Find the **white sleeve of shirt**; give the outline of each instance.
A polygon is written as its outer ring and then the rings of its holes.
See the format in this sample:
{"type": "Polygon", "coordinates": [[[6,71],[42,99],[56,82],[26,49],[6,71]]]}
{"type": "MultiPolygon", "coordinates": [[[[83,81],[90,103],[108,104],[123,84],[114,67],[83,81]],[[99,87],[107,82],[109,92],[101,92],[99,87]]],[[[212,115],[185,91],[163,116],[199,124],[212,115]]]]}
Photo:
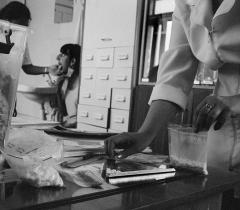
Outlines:
{"type": "Polygon", "coordinates": [[[23,57],[23,61],[22,65],[28,65],[32,64],[31,58],[30,57],[28,45],[27,45],[25,49],[25,51],[23,57]]]}
{"type": "Polygon", "coordinates": [[[170,101],[177,104],[184,109],[185,109],[187,102],[188,96],[192,88],[193,83],[197,69],[198,65],[198,61],[195,57],[192,52],[183,28],[179,19],[173,15],[172,32],[169,49],[164,53],[161,57],[158,73],[158,78],[154,88],[153,89],[149,102],[150,105],[153,100],[165,100],[170,101]]]}

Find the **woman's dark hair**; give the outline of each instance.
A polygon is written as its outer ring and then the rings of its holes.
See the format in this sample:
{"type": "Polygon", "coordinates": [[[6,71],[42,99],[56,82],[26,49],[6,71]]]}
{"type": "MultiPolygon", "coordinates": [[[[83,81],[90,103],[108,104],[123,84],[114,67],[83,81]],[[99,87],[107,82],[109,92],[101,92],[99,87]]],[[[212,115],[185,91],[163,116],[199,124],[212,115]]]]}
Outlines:
{"type": "Polygon", "coordinates": [[[80,51],[81,49],[79,45],[77,44],[66,44],[61,47],[60,52],[69,56],[71,60],[72,58],[76,59],[75,65],[74,68],[74,72],[77,71],[79,72],[80,58],[80,51]]]}
{"type": "Polygon", "coordinates": [[[69,56],[71,60],[73,57],[76,61],[74,66],[73,67],[74,71],[70,79],[69,80],[69,87],[71,90],[71,84],[73,84],[72,80],[73,81],[78,78],[80,65],[80,57],[81,49],[80,45],[76,44],[66,44],[61,47],[60,52],[64,54],[69,56]]]}
{"type": "Polygon", "coordinates": [[[27,6],[20,2],[16,1],[12,1],[0,10],[0,19],[4,20],[8,20],[10,22],[14,20],[21,20],[19,19],[31,20],[31,15],[30,11],[27,6]]]}

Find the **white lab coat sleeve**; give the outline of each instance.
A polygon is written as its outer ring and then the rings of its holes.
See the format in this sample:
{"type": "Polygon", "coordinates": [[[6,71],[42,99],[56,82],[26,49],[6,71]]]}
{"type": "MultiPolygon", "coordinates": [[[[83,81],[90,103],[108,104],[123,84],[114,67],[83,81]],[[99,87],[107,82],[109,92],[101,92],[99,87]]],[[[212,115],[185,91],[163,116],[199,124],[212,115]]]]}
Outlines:
{"type": "Polygon", "coordinates": [[[28,44],[27,43],[25,50],[23,58],[23,62],[22,65],[31,65],[32,63],[30,56],[28,44]]]}
{"type": "Polygon", "coordinates": [[[185,32],[180,21],[184,21],[180,14],[178,9],[176,8],[173,14],[172,25],[172,29],[169,49],[162,54],[159,65],[157,81],[150,97],[149,103],[150,105],[152,101],[160,99],[170,101],[178,105],[182,108],[185,109],[187,103],[187,99],[190,92],[192,88],[194,79],[197,71],[199,61],[197,59],[193,54],[191,49],[185,32]]]}

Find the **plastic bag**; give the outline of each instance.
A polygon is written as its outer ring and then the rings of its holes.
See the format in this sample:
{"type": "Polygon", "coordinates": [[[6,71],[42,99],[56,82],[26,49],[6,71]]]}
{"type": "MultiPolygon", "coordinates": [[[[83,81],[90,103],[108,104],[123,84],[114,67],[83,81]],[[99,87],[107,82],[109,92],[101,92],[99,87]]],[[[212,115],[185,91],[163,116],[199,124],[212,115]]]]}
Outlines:
{"type": "Polygon", "coordinates": [[[103,164],[102,162],[96,162],[98,163],[88,164],[90,165],[81,166],[77,168],[73,169],[68,169],[60,167],[58,169],[59,173],[63,176],[65,177],[65,179],[78,185],[82,187],[95,187],[95,188],[101,185],[105,182],[101,175],[102,174],[103,164]]]}
{"type": "Polygon", "coordinates": [[[170,164],[176,167],[184,168],[207,175],[208,174],[207,167],[207,133],[205,132],[194,133],[192,127],[177,125],[170,125],[168,130],[169,138],[169,150],[170,164]]]}
{"type": "Polygon", "coordinates": [[[29,32],[27,28],[23,26],[17,25],[11,23],[6,21],[0,20],[0,149],[2,150],[6,141],[8,137],[8,133],[14,107],[18,83],[19,73],[21,68],[28,32],[29,32]]]}
{"type": "Polygon", "coordinates": [[[55,168],[58,162],[62,160],[63,151],[63,147],[62,142],[57,141],[56,139],[46,134],[42,131],[35,130],[27,128],[16,128],[10,130],[9,138],[4,147],[3,154],[10,167],[15,170],[18,176],[23,180],[36,187],[55,186],[63,187],[63,182],[58,172],[55,168]]]}
{"type": "Polygon", "coordinates": [[[27,156],[29,156],[38,158],[42,160],[50,159],[51,158],[57,161],[62,159],[63,155],[63,145],[61,141],[57,141],[56,138],[50,136],[41,131],[28,128],[11,128],[10,131],[9,138],[5,145],[4,149],[4,153],[7,154],[6,159],[15,158],[16,161],[23,156],[29,155],[27,156]]]}
{"type": "Polygon", "coordinates": [[[14,163],[9,164],[12,165],[15,170],[16,174],[24,181],[35,187],[44,187],[49,186],[62,187],[64,186],[63,181],[58,172],[54,167],[38,159],[31,157],[27,156],[23,156],[23,163],[20,168],[19,165],[14,165],[14,163]]]}

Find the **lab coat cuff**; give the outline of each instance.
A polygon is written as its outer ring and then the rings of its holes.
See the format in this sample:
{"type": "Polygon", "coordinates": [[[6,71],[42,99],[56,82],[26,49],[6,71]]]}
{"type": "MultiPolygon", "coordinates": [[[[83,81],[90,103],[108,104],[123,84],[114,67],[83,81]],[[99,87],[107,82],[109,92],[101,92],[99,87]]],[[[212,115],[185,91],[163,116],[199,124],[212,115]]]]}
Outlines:
{"type": "Polygon", "coordinates": [[[149,105],[155,100],[166,100],[174,103],[178,105],[183,109],[185,109],[186,108],[188,96],[182,92],[180,88],[178,88],[167,85],[163,84],[165,85],[156,85],[153,89],[150,99],[148,103],[149,105]]]}

